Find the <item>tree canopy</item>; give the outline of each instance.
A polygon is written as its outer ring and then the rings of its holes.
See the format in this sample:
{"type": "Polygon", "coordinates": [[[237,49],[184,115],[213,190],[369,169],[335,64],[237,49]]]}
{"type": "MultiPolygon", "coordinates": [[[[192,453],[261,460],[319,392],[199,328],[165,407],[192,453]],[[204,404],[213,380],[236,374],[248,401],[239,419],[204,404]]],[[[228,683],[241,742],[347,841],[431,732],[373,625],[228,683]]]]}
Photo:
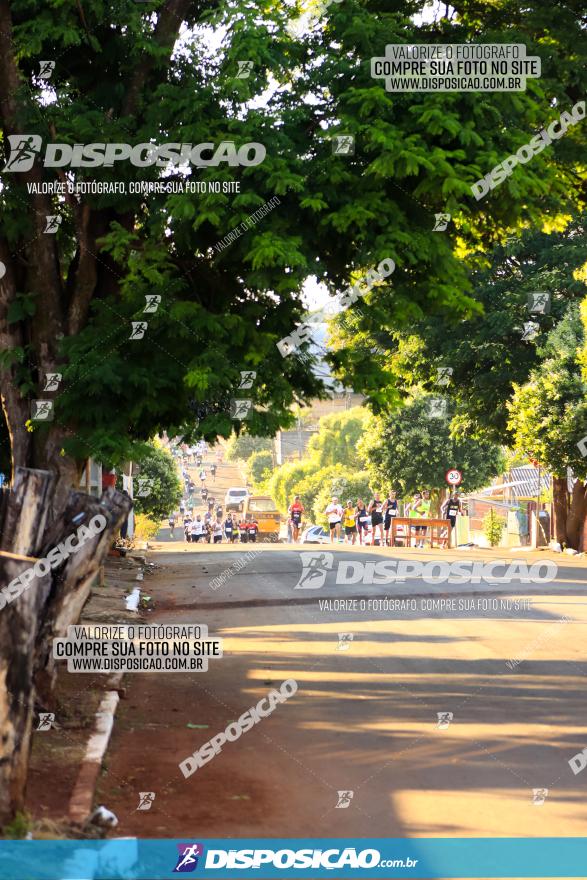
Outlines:
{"type": "Polygon", "coordinates": [[[421,395],[397,411],[373,416],[368,425],[361,443],[361,450],[366,459],[366,465],[372,484],[383,492],[393,489],[405,496],[424,489],[432,490],[446,488],[445,474],[449,469],[456,468],[462,472],[463,480],[461,486],[464,491],[470,492],[483,487],[502,471],[504,462],[500,448],[491,442],[469,438],[454,438],[451,433],[449,418],[431,418],[429,414],[429,397],[421,395]]]}

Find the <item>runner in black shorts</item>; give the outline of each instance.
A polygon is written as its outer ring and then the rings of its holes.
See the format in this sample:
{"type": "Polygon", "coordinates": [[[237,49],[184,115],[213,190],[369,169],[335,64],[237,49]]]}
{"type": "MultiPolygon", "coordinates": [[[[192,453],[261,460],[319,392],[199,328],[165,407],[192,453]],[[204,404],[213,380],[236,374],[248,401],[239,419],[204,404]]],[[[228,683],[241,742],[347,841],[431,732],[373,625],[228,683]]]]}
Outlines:
{"type": "Polygon", "coordinates": [[[396,497],[396,493],[393,491],[389,491],[388,496],[383,505],[384,521],[385,541],[386,545],[390,546],[389,532],[390,533],[392,519],[396,517],[398,513],[398,503],[396,497]]]}
{"type": "Polygon", "coordinates": [[[352,501],[348,500],[343,513],[343,522],[345,533],[345,542],[354,544],[356,540],[357,526],[355,516],[355,510],[352,504],[352,501]]]}
{"type": "Polygon", "coordinates": [[[373,544],[375,544],[378,528],[380,537],[380,546],[384,546],[383,519],[383,504],[380,498],[380,493],[376,492],[372,500],[369,505],[368,511],[371,516],[371,522],[373,530],[373,544]]]}
{"type": "Polygon", "coordinates": [[[359,539],[359,543],[363,544],[363,534],[368,528],[368,524],[370,518],[364,503],[362,499],[358,499],[355,515],[359,539]]]}

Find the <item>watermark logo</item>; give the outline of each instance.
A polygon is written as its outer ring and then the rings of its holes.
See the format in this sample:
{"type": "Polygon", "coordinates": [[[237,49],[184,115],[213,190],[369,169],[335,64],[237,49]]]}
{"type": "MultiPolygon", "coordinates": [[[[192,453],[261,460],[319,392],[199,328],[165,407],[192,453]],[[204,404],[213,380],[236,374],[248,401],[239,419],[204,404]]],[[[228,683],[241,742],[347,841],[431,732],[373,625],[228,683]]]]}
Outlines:
{"type": "Polygon", "coordinates": [[[497,165],[486,175],[471,186],[471,191],[476,200],[479,201],[511,175],[518,164],[525,164],[542,151],[555,140],[561,138],[567,131],[569,127],[575,125],[585,117],[586,107],[585,101],[579,101],[570,111],[563,111],[558,119],[552,122],[546,130],[542,130],[527,143],[519,148],[514,155],[510,155],[501,163],[497,165]]]}
{"type": "Polygon", "coordinates": [[[355,155],[355,140],[354,135],[344,134],[342,135],[337,135],[332,137],[332,153],[335,155],[355,155]]]}
{"type": "Polygon", "coordinates": [[[303,566],[301,575],[294,589],[318,589],[324,586],[326,580],[327,572],[333,569],[334,561],[334,556],[332,552],[300,552],[300,558],[303,566]]]}
{"type": "Polygon", "coordinates": [[[184,777],[188,778],[222,751],[222,746],[227,742],[234,742],[251,729],[263,718],[267,717],[275,710],[276,706],[285,702],[298,691],[298,683],[292,679],[284,680],[278,689],[272,689],[254,706],[241,715],[238,720],[230,723],[225,729],[203,745],[195,752],[183,760],[178,766],[184,777]]]}
{"type": "Polygon", "coordinates": [[[32,167],[35,159],[41,150],[42,144],[42,140],[40,136],[36,135],[8,135],[8,142],[10,149],[10,154],[3,170],[13,172],[24,172],[29,171],[32,167]]]}
{"type": "Polygon", "coordinates": [[[437,384],[440,386],[446,386],[450,384],[453,373],[453,368],[449,367],[438,367],[437,370],[437,384]]]}
{"type": "Polygon", "coordinates": [[[28,589],[35,578],[44,578],[50,571],[59,567],[73,554],[79,551],[84,544],[102,532],[108,524],[108,520],[101,514],[97,514],[89,521],[88,525],[81,524],[76,532],[49,550],[46,557],[38,560],[33,566],[27,569],[0,590],[0,610],[17,599],[28,589]]]}
{"type": "Polygon", "coordinates": [[[337,791],[338,796],[338,800],[335,808],[340,809],[345,809],[349,807],[352,799],[354,795],[354,791],[350,790],[344,791],[337,791]]]}
{"type": "Polygon", "coordinates": [[[577,446],[582,456],[583,457],[587,457],[587,435],[581,439],[577,444],[577,446]]]}
{"type": "Polygon", "coordinates": [[[437,729],[443,730],[448,728],[454,717],[454,714],[451,712],[437,712],[437,729]]]}
{"type": "Polygon", "coordinates": [[[42,391],[57,391],[62,380],[62,373],[47,373],[45,376],[45,386],[42,391]]]}
{"type": "Polygon", "coordinates": [[[531,341],[538,335],[540,328],[536,322],[530,321],[524,323],[523,328],[522,341],[531,341]]]}
{"type": "Polygon", "coordinates": [[[139,803],[135,811],[146,811],[150,810],[152,806],[156,796],[155,792],[139,792],[139,803]]]}
{"type": "Polygon", "coordinates": [[[173,873],[183,873],[194,872],[197,867],[199,859],[203,856],[204,848],[202,844],[198,843],[184,843],[176,845],[179,853],[176,865],[173,869],[173,873]]]}
{"type": "Polygon", "coordinates": [[[143,321],[139,322],[131,322],[132,327],[130,336],[128,338],[131,340],[139,340],[143,338],[148,327],[148,323],[143,321]]]}
{"type": "Polygon", "coordinates": [[[38,731],[43,731],[50,730],[54,724],[55,720],[55,713],[39,713],[39,720],[38,725],[36,729],[38,731]]]}
{"type": "Polygon", "coordinates": [[[250,399],[231,399],[230,404],[230,418],[234,420],[245,420],[250,416],[253,401],[250,399]]]}
{"type": "Polygon", "coordinates": [[[447,417],[448,406],[448,402],[446,399],[433,397],[426,400],[425,409],[425,415],[431,419],[437,419],[435,418],[443,419],[447,417]]]}
{"type": "Polygon", "coordinates": [[[240,374],[241,378],[238,386],[238,390],[247,390],[251,389],[255,380],[257,375],[255,371],[241,371],[240,374]]]}
{"type": "Polygon", "coordinates": [[[480,91],[496,92],[505,91],[525,91],[526,79],[539,77],[541,73],[541,60],[539,56],[526,56],[525,44],[477,44],[465,43],[460,44],[387,44],[385,56],[371,58],[371,77],[385,80],[385,90],[392,92],[435,92],[480,91]]]}
{"type": "Polygon", "coordinates": [[[451,214],[447,213],[435,213],[435,224],[432,231],[445,231],[447,228],[451,220],[451,214]]]}
{"type": "Polygon", "coordinates": [[[351,642],[354,640],[354,633],[350,632],[345,633],[338,633],[338,644],[336,650],[341,651],[345,651],[349,650],[351,642]]]}
{"type": "Polygon", "coordinates": [[[533,788],[532,805],[543,805],[548,795],[549,789],[547,788],[533,788]]]}
{"type": "Polygon", "coordinates": [[[332,583],[338,585],[404,583],[408,580],[419,579],[428,584],[461,584],[470,583],[475,584],[550,583],[557,577],[558,567],[553,561],[546,560],[529,564],[520,560],[496,560],[488,562],[468,560],[450,562],[444,561],[425,562],[409,559],[388,559],[375,562],[364,562],[356,559],[339,561],[335,569],[332,552],[300,552],[303,569],[295,589],[319,589],[325,584],[328,571],[333,571],[332,583]],[[503,574],[497,572],[503,568],[503,574]]]}
{"type": "MultiPolygon", "coordinates": [[[[360,297],[364,297],[372,288],[375,283],[383,280],[393,273],[396,267],[395,262],[390,258],[386,258],[378,264],[377,269],[370,269],[364,277],[351,286],[347,287],[334,301],[334,305],[338,305],[340,309],[345,310],[355,303],[360,297]]],[[[285,358],[294,352],[305,342],[311,340],[315,325],[308,322],[303,322],[289,335],[278,341],[276,345],[281,355],[285,358]]]]}
{"type": "Polygon", "coordinates": [[[48,80],[50,79],[55,68],[55,61],[51,60],[44,60],[39,62],[39,68],[38,78],[44,80],[48,80]]]}
{"type": "Polygon", "coordinates": [[[243,61],[237,61],[238,66],[238,70],[235,78],[240,79],[244,79],[249,77],[253,69],[253,62],[249,60],[243,61]]]}
{"type": "Polygon", "coordinates": [[[0,279],[1,279],[5,276],[7,269],[6,270],[6,266],[1,260],[0,262],[0,279]]]}
{"type": "MultiPolygon", "coordinates": [[[[136,168],[153,167],[184,166],[190,164],[196,167],[217,167],[223,163],[231,167],[248,167],[260,165],[266,157],[266,147],[258,142],[248,142],[239,147],[232,141],[222,141],[217,145],[211,142],[196,144],[173,143],[159,144],[148,142],[137,144],[99,142],[87,144],[46,143],[43,158],[43,165],[48,168],[80,167],[95,168],[101,167],[112,168],[115,163],[127,161],[136,168]]],[[[36,134],[9,135],[10,154],[3,171],[21,172],[30,170],[37,155],[41,154],[42,138],[36,134]]]]}
{"type": "Polygon", "coordinates": [[[587,746],[582,751],[578,753],[570,759],[568,761],[570,767],[574,775],[577,775],[584,770],[587,766],[587,746]]]}
{"type": "Polygon", "coordinates": [[[143,313],[154,313],[157,311],[162,299],[161,295],[145,295],[146,304],[144,310],[143,308],[143,313]]]}
{"type": "Polygon", "coordinates": [[[31,421],[52,421],[54,417],[53,408],[55,403],[51,400],[41,400],[37,399],[32,401],[31,416],[31,421]]]}
{"type": "Polygon", "coordinates": [[[152,478],[144,477],[138,477],[136,480],[136,485],[133,493],[135,497],[148,497],[153,493],[154,481],[152,478]]]}
{"type": "Polygon", "coordinates": [[[46,215],[46,223],[44,233],[55,234],[59,228],[62,222],[62,217],[59,215],[46,215]]]}
{"type": "Polygon", "coordinates": [[[528,294],[528,309],[530,313],[543,314],[550,314],[551,297],[548,292],[533,292],[528,294]]]}

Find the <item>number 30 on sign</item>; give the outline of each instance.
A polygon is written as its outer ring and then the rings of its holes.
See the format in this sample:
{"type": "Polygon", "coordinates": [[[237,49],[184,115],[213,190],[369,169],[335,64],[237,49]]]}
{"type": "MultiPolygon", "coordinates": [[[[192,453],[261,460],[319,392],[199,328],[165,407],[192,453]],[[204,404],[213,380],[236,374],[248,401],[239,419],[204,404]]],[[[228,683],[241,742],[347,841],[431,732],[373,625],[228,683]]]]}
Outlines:
{"type": "Polygon", "coordinates": [[[453,486],[459,485],[462,481],[462,474],[459,470],[455,469],[451,469],[446,472],[445,478],[448,484],[453,486]]]}

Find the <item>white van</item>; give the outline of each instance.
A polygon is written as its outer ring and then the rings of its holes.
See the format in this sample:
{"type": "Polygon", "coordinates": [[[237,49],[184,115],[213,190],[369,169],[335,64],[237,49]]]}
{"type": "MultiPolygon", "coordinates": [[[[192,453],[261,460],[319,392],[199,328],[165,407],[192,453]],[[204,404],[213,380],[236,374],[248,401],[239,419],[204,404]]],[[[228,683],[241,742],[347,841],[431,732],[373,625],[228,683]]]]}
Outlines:
{"type": "Polygon", "coordinates": [[[248,488],[242,488],[236,487],[234,488],[229,488],[226,493],[224,505],[227,512],[232,510],[241,511],[245,500],[250,494],[248,488]]]}

